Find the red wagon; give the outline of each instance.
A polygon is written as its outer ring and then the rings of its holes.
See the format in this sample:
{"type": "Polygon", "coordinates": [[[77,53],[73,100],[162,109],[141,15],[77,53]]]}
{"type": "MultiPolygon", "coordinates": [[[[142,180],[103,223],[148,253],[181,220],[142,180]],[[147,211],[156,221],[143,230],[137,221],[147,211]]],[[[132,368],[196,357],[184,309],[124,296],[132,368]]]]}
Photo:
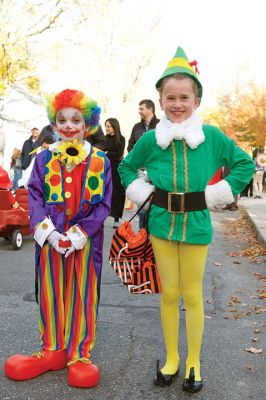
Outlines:
{"type": "Polygon", "coordinates": [[[22,246],[23,242],[23,236],[30,235],[30,221],[28,201],[28,191],[25,189],[17,189],[16,193],[15,198],[21,208],[12,208],[9,198],[9,194],[7,190],[0,190],[0,236],[7,240],[11,240],[12,245],[15,250],[19,250],[22,246]]]}

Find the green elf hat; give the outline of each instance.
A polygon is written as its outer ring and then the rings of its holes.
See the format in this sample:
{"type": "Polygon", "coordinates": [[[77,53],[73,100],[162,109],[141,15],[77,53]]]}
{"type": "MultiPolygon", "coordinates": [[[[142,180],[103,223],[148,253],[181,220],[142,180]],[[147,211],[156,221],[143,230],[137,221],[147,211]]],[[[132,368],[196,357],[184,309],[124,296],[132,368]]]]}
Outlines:
{"type": "Polygon", "coordinates": [[[160,78],[155,85],[157,89],[159,88],[163,79],[176,73],[183,73],[188,75],[193,78],[196,82],[199,90],[199,97],[201,100],[203,89],[198,77],[199,72],[197,68],[197,61],[195,61],[189,62],[187,57],[184,51],[181,47],[178,47],[175,54],[174,58],[168,63],[165,70],[160,78]],[[194,65],[195,69],[193,67],[194,65]]]}

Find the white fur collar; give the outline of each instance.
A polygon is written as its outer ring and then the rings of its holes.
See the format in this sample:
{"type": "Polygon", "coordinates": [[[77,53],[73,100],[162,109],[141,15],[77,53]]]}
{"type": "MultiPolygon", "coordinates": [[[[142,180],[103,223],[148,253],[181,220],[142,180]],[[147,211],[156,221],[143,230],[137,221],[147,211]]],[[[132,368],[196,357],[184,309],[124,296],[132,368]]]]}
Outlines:
{"type": "Polygon", "coordinates": [[[189,147],[193,149],[197,148],[205,139],[204,133],[202,129],[202,122],[200,117],[194,110],[192,115],[187,119],[179,123],[174,123],[169,120],[164,115],[157,125],[155,131],[155,135],[157,144],[163,149],[165,149],[169,146],[173,139],[178,140],[184,139],[189,147]]]}

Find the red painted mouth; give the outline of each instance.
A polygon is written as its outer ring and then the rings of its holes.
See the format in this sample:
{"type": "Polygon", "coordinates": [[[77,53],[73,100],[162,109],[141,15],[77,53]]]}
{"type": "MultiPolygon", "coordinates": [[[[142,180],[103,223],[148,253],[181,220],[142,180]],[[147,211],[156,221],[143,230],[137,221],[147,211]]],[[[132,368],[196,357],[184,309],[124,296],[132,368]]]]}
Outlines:
{"type": "Polygon", "coordinates": [[[65,136],[66,137],[71,137],[75,135],[80,133],[80,132],[79,130],[71,131],[72,132],[68,131],[59,130],[59,133],[65,136]]]}

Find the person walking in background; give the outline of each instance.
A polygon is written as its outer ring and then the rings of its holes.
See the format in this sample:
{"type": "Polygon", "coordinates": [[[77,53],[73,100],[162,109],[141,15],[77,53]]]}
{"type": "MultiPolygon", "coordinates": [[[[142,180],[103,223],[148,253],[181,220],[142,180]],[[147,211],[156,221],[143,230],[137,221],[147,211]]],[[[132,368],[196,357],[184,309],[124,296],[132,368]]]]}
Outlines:
{"type": "Polygon", "coordinates": [[[262,199],[263,187],[263,178],[264,172],[266,169],[266,155],[262,153],[258,153],[255,159],[255,172],[253,178],[253,187],[254,199],[262,199]]]}
{"type": "MultiPolygon", "coordinates": [[[[32,156],[35,152],[36,156],[38,154],[49,147],[49,145],[55,142],[54,135],[50,134],[46,134],[46,136],[42,136],[40,143],[40,146],[34,149],[30,154],[32,156]]],[[[32,171],[33,167],[36,157],[33,157],[30,164],[25,171],[24,170],[23,176],[18,182],[18,187],[28,189],[28,184],[32,171]]]]}
{"type": "Polygon", "coordinates": [[[166,361],[162,368],[157,361],[154,383],[159,386],[169,386],[178,373],[180,361],[178,349],[179,327],[179,299],[183,298],[186,311],[186,326],[188,353],[186,361],[186,370],[182,388],[187,392],[196,392],[202,389],[203,383],[200,370],[200,354],[204,323],[204,310],[202,292],[202,284],[208,248],[212,240],[212,227],[208,208],[221,204],[231,203],[234,199],[233,195],[240,192],[250,180],[254,170],[253,160],[229,138],[216,127],[203,124],[196,110],[200,103],[202,95],[202,87],[197,74],[197,62],[189,62],[183,49],[179,47],[156,84],[160,99],[161,108],[165,114],[154,130],[150,130],[141,137],[130,152],[120,163],[119,171],[123,185],[127,188],[126,193],[129,199],[140,205],[153,193],[148,221],[148,227],[161,283],[161,317],[166,349],[166,361]],[[226,163],[231,169],[231,173],[224,179],[213,185],[207,185],[215,172],[226,163]],[[137,176],[140,167],[145,167],[151,184],[137,176]]]}
{"type": "Polygon", "coordinates": [[[106,137],[105,152],[111,163],[112,171],[112,176],[113,188],[111,208],[110,216],[114,218],[114,224],[113,228],[117,228],[119,220],[121,217],[122,219],[125,202],[125,188],[122,186],[120,177],[117,170],[120,162],[123,158],[125,146],[125,138],[121,135],[120,125],[118,120],[114,118],[109,118],[105,121],[106,137]]]}
{"type": "Polygon", "coordinates": [[[88,136],[86,139],[91,145],[103,151],[105,151],[105,138],[104,133],[100,125],[99,126],[96,132],[88,136]]]}
{"type": "Polygon", "coordinates": [[[31,131],[31,137],[25,141],[22,148],[21,157],[21,167],[23,171],[29,166],[33,155],[30,155],[30,154],[34,149],[38,147],[38,144],[37,139],[39,135],[39,129],[34,127],[31,131]]]}
{"type": "MultiPolygon", "coordinates": [[[[139,102],[139,114],[141,118],[141,121],[135,124],[132,130],[127,149],[128,153],[131,151],[137,142],[142,136],[144,133],[151,129],[155,129],[155,128],[159,121],[155,114],[155,105],[153,101],[149,99],[145,99],[139,102]]],[[[139,218],[139,228],[142,229],[144,222],[144,217],[146,213],[146,209],[142,209],[138,214],[139,218]]],[[[139,172],[139,175],[146,176],[146,171],[142,168],[139,172]]]]}
{"type": "Polygon", "coordinates": [[[47,125],[43,127],[37,139],[35,147],[37,147],[41,146],[42,142],[42,139],[45,137],[51,136],[55,139],[53,140],[55,141],[59,139],[59,136],[54,132],[52,127],[50,126],[52,125],[47,125]]]}
{"type": "Polygon", "coordinates": [[[139,112],[141,119],[141,121],[135,124],[133,127],[130,138],[128,144],[127,151],[130,152],[133,148],[134,146],[143,134],[147,131],[151,129],[154,129],[159,121],[156,116],[155,113],[155,105],[153,101],[149,99],[145,99],[139,102],[139,112]]]}
{"type": "Polygon", "coordinates": [[[248,184],[247,184],[243,190],[240,195],[240,199],[242,197],[248,197],[252,198],[253,196],[253,177],[248,184]]]}
{"type": "MultiPolygon", "coordinates": [[[[237,211],[238,209],[238,194],[234,194],[234,201],[233,201],[230,203],[225,205],[225,207],[223,207],[223,210],[237,211]]],[[[231,168],[224,166],[222,170],[223,170],[222,177],[223,175],[223,179],[227,177],[231,172],[231,168]]]]}
{"type": "Polygon", "coordinates": [[[11,157],[11,170],[13,170],[13,177],[12,181],[13,183],[12,190],[14,190],[15,191],[18,187],[18,182],[21,178],[22,177],[21,160],[21,150],[14,148],[13,153],[11,157]]]}

